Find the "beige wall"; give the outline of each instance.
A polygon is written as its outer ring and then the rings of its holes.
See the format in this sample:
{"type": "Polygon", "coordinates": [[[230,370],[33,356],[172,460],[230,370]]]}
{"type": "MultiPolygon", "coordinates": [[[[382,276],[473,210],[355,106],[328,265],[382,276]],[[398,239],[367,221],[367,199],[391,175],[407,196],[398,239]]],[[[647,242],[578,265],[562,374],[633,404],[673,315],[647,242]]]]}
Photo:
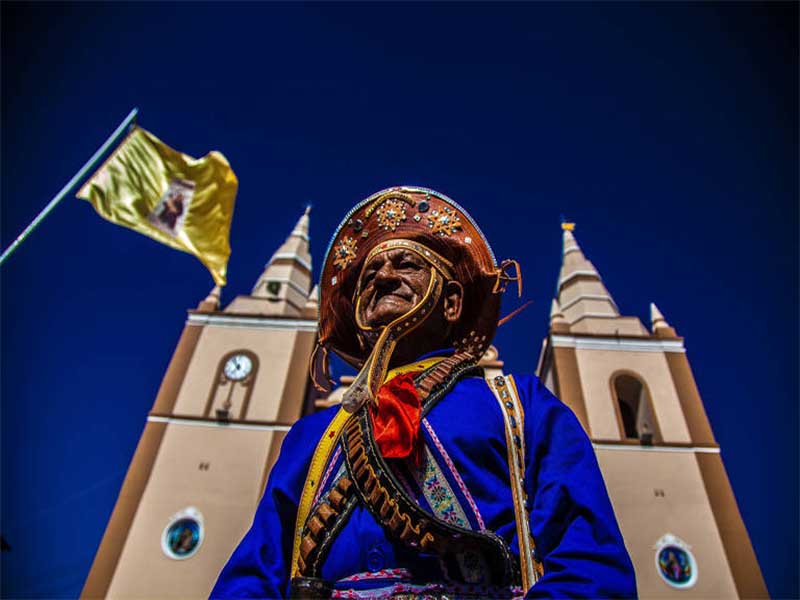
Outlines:
{"type": "Polygon", "coordinates": [[[225,309],[225,313],[253,315],[294,317],[298,317],[303,306],[304,302],[297,306],[292,306],[282,299],[278,298],[270,299],[264,296],[249,296],[239,295],[225,309]]]}
{"type": "Polygon", "coordinates": [[[667,451],[641,448],[628,450],[596,448],[596,453],[625,542],[635,566],[639,594],[643,598],[737,598],[736,588],[694,453],[687,451],[667,451]],[[655,543],[666,533],[676,535],[689,545],[697,563],[697,582],[692,588],[681,590],[673,588],[662,580],[655,567],[655,543]],[[664,497],[656,497],[654,489],[664,490],[664,497]]]}
{"type": "MultiPolygon", "coordinates": [[[[302,288],[306,290],[310,290],[311,278],[308,272],[303,269],[298,268],[294,263],[287,263],[285,264],[272,264],[269,268],[269,273],[270,277],[279,280],[289,279],[302,288]]],[[[309,292],[307,292],[302,296],[305,298],[309,292]]]]}
{"type": "Polygon", "coordinates": [[[562,312],[567,321],[571,323],[575,322],[578,318],[586,314],[598,314],[612,316],[618,316],[610,300],[605,300],[590,298],[585,298],[567,308],[562,308],[562,312]]]}
{"type": "Polygon", "coordinates": [[[570,326],[571,333],[581,333],[611,335],[629,335],[649,337],[649,332],[646,330],[637,317],[619,317],[615,318],[591,317],[587,317],[581,319],[570,326]]]}
{"type": "Polygon", "coordinates": [[[220,570],[250,525],[259,499],[264,467],[273,435],[272,431],[235,429],[230,426],[169,424],[140,504],[107,594],[112,598],[152,598],[156,589],[158,597],[207,597],[220,570]],[[161,547],[162,534],[172,515],[190,506],[197,507],[204,519],[204,540],[196,553],[188,559],[177,560],[166,557],[161,547]],[[209,463],[209,470],[199,470],[200,462],[209,463]]]}
{"type": "Polygon", "coordinates": [[[604,286],[601,281],[597,280],[573,280],[567,283],[565,287],[559,292],[559,304],[563,306],[567,305],[576,298],[580,296],[596,296],[600,295],[608,297],[609,293],[604,286]]]}
{"type": "Polygon", "coordinates": [[[614,351],[577,348],[576,354],[581,383],[592,439],[618,440],[622,438],[616,414],[610,383],[613,374],[621,370],[637,374],[647,386],[664,443],[688,443],[690,438],[687,426],[665,356],[660,352],[614,351]]]}
{"type": "MultiPolygon", "coordinates": [[[[258,356],[259,366],[247,415],[248,420],[256,420],[272,422],[278,421],[280,402],[298,340],[307,348],[299,365],[294,365],[293,371],[305,371],[311,344],[307,338],[314,338],[312,333],[288,330],[217,326],[205,326],[177,398],[174,413],[179,415],[202,416],[221,360],[227,353],[239,349],[248,349],[258,356]]],[[[233,414],[238,415],[239,404],[234,403],[233,414]]],[[[298,398],[302,399],[305,389],[297,391],[298,398]]]]}

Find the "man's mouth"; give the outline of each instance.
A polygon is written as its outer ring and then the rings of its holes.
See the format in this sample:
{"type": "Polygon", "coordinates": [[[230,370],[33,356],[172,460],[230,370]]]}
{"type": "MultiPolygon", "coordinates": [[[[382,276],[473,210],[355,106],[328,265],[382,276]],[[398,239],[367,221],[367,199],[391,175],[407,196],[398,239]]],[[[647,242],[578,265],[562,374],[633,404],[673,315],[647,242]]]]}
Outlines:
{"type": "Polygon", "coordinates": [[[387,299],[401,302],[408,302],[411,300],[404,295],[396,293],[390,292],[388,293],[376,293],[371,304],[373,308],[383,301],[387,299]]]}

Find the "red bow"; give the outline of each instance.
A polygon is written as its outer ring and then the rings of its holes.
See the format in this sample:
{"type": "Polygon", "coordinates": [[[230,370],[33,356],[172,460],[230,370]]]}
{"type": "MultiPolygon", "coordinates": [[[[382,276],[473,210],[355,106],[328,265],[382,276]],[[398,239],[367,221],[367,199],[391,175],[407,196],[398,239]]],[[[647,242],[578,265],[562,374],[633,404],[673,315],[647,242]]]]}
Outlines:
{"type": "Polygon", "coordinates": [[[397,376],[382,385],[377,392],[377,406],[372,405],[371,414],[376,443],[383,457],[404,459],[410,456],[417,467],[421,464],[423,453],[420,436],[421,403],[419,394],[414,385],[414,376],[419,372],[409,372],[397,376]]]}

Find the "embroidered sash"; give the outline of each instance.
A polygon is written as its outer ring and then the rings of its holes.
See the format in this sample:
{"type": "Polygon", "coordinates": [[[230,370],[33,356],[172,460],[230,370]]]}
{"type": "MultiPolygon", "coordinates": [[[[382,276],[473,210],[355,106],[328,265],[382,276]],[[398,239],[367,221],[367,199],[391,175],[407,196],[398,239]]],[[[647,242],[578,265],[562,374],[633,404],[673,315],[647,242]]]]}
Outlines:
{"type": "Polygon", "coordinates": [[[520,554],[520,567],[524,591],[530,589],[544,573],[542,564],[535,555],[535,544],[530,531],[527,502],[527,495],[524,488],[525,458],[524,413],[513,377],[500,375],[486,381],[499,403],[504,422],[506,438],[510,483],[514,507],[516,525],[520,554]]]}

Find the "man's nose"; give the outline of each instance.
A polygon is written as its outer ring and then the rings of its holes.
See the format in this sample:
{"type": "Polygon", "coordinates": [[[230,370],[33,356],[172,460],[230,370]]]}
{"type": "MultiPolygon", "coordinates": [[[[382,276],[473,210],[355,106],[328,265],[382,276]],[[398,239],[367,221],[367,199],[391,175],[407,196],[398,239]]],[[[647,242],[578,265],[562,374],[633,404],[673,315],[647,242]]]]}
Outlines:
{"type": "Polygon", "coordinates": [[[387,260],[375,274],[374,277],[375,284],[380,287],[384,287],[396,285],[398,278],[397,272],[391,262],[387,260]]]}

